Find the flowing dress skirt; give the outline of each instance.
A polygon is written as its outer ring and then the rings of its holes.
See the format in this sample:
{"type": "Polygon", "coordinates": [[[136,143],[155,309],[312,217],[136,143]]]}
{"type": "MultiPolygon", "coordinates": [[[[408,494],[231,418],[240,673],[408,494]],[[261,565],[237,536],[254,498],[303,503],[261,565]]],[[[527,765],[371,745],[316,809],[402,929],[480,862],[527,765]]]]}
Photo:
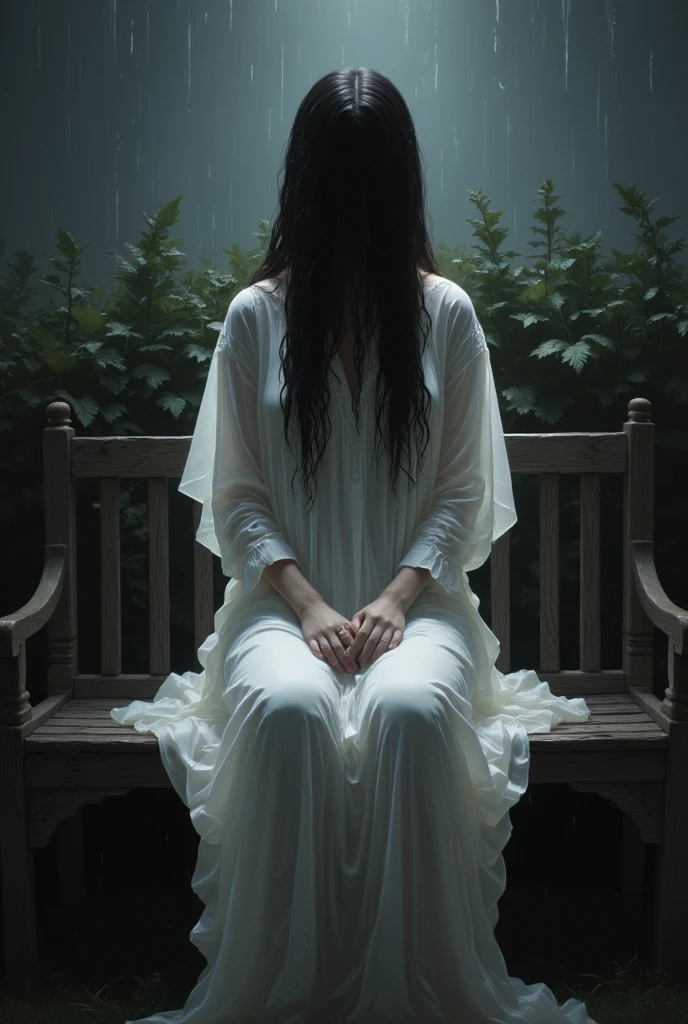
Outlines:
{"type": "Polygon", "coordinates": [[[594,1024],[582,1001],[571,998],[561,1004],[543,983],[529,984],[510,976],[493,932],[506,882],[503,851],[512,830],[509,811],[527,789],[530,755],[528,735],[590,716],[584,700],[559,697],[530,669],[502,675],[495,667],[500,644],[478,613],[478,598],[468,589],[458,597],[423,592],[408,611],[403,642],[355,675],[336,672],[311,654],[291,607],[265,582],[246,595],[232,579],[214,621],[215,630],[198,650],[202,671],[169,675],[152,702],[136,701],[112,711],[114,721],[157,736],[164,766],[200,837],[192,888],[206,907],[189,937],[208,962],[182,1008],[137,1019],[150,1024],[315,1024],[339,1021],[355,1024],[436,1022],[443,1024],[594,1024]]]}

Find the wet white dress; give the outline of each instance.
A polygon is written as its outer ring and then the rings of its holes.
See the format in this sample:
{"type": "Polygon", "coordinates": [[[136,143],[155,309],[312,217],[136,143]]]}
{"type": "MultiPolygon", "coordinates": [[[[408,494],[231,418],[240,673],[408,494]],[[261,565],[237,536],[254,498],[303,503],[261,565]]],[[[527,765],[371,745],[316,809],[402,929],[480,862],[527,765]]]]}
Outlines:
{"type": "Polygon", "coordinates": [[[231,302],[212,360],[180,490],[204,505],[196,539],[219,556],[229,582],[211,634],[198,650],[202,672],[171,673],[153,698],[111,710],[116,723],[157,735],[163,764],[201,839],[192,887],[206,907],[189,938],[208,961],[182,1008],[138,1019],[153,1024],[308,1024],[339,1020],[354,1024],[521,1024],[594,1024],[580,999],[559,1004],[549,987],[510,976],[493,933],[506,880],[503,851],[511,832],[509,811],[527,789],[530,752],[528,734],[589,717],[585,700],[554,696],[532,669],[503,674],[495,668],[499,642],[480,616],[467,574],[488,559],[492,543],[516,522],[511,481],[488,348],[469,295],[452,281],[430,275],[423,285],[433,323],[422,359],[426,383],[432,395],[431,440],[414,489],[400,472],[395,498],[388,489],[389,461],[384,450],[376,473],[374,399],[377,353],[373,343],[365,361],[359,434],[341,361],[331,362],[330,440],[319,468],[317,499],[309,513],[300,472],[290,486],[301,448],[284,440],[279,347],[285,327],[283,282],[267,281],[241,290],[231,302]],[[408,610],[402,642],[355,675],[337,672],[310,652],[292,607],[260,576],[266,565],[290,556],[326,602],[348,619],[377,597],[403,565],[428,567],[433,579],[408,610]]]}

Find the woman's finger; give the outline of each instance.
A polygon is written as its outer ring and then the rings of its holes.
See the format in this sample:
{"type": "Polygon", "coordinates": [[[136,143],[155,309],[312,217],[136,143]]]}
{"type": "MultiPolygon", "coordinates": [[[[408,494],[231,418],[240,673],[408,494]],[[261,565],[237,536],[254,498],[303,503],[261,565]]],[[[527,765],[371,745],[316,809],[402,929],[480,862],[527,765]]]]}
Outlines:
{"type": "Polygon", "coordinates": [[[385,632],[384,627],[380,625],[374,627],[368,639],[362,649],[359,657],[358,662],[361,667],[368,664],[373,654],[376,650],[385,632]]]}
{"type": "Polygon", "coordinates": [[[391,646],[395,631],[393,626],[389,626],[380,637],[378,642],[371,654],[367,659],[366,663],[371,664],[378,660],[391,646]]]}
{"type": "Polygon", "coordinates": [[[330,642],[331,646],[339,664],[340,670],[348,672],[351,665],[351,659],[347,656],[347,652],[353,643],[353,638],[347,629],[340,634],[333,631],[330,642]]]}

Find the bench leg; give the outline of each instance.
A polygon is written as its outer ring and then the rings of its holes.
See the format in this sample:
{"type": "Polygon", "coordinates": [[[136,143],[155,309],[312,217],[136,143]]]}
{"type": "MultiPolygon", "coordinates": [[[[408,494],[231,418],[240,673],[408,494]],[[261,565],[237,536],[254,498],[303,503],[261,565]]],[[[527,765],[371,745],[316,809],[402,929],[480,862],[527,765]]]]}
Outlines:
{"type": "Polygon", "coordinates": [[[34,861],[34,852],[30,845],[27,809],[23,742],[19,727],[0,727],[0,818],[2,825],[0,832],[0,871],[2,883],[2,916],[5,982],[8,988],[22,992],[38,975],[38,961],[34,861]]]}
{"type": "Polygon", "coordinates": [[[645,844],[641,837],[638,825],[628,814],[623,813],[622,865],[622,887],[624,906],[624,912],[628,922],[639,922],[642,918],[643,910],[645,851],[645,844]]]}
{"type": "Polygon", "coordinates": [[[674,721],[671,725],[666,777],[662,845],[657,850],[655,880],[652,967],[663,972],[672,980],[683,982],[688,981],[685,950],[688,946],[688,873],[685,867],[686,850],[688,846],[688,804],[685,793],[685,785],[688,778],[688,722],[674,721]]]}
{"type": "Polygon", "coordinates": [[[59,901],[62,908],[75,909],[83,915],[85,908],[84,864],[82,822],[82,809],[79,808],[76,813],[60,821],[57,827],[59,901]]]}

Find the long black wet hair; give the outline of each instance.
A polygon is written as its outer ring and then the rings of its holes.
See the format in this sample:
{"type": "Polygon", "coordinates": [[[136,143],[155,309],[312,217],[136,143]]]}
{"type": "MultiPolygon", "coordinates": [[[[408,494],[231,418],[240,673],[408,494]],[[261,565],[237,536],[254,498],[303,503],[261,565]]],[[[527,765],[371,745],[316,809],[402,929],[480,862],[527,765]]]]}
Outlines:
{"type": "Polygon", "coordinates": [[[353,357],[359,380],[353,397],[356,423],[360,429],[360,397],[364,351],[363,330],[369,338],[377,327],[379,370],[376,382],[376,437],[382,438],[381,422],[385,411],[393,495],[404,451],[410,464],[410,437],[412,425],[426,438],[417,459],[420,467],[429,440],[428,413],[431,397],[424,381],[421,359],[432,322],[424,302],[424,289],[419,270],[442,276],[429,240],[425,220],[425,189],[422,160],[410,111],[398,88],[384,74],[369,68],[344,68],[325,75],[313,85],[299,106],[288,141],[278,213],[263,261],[246,282],[246,287],[286,272],[286,330],[279,349],[285,384],[279,393],[287,444],[293,404],[298,417],[302,457],[296,471],[305,466],[304,487],[312,501],[310,486],[330,436],[328,369],[344,333],[346,308],[350,308],[354,335],[353,357]]]}

